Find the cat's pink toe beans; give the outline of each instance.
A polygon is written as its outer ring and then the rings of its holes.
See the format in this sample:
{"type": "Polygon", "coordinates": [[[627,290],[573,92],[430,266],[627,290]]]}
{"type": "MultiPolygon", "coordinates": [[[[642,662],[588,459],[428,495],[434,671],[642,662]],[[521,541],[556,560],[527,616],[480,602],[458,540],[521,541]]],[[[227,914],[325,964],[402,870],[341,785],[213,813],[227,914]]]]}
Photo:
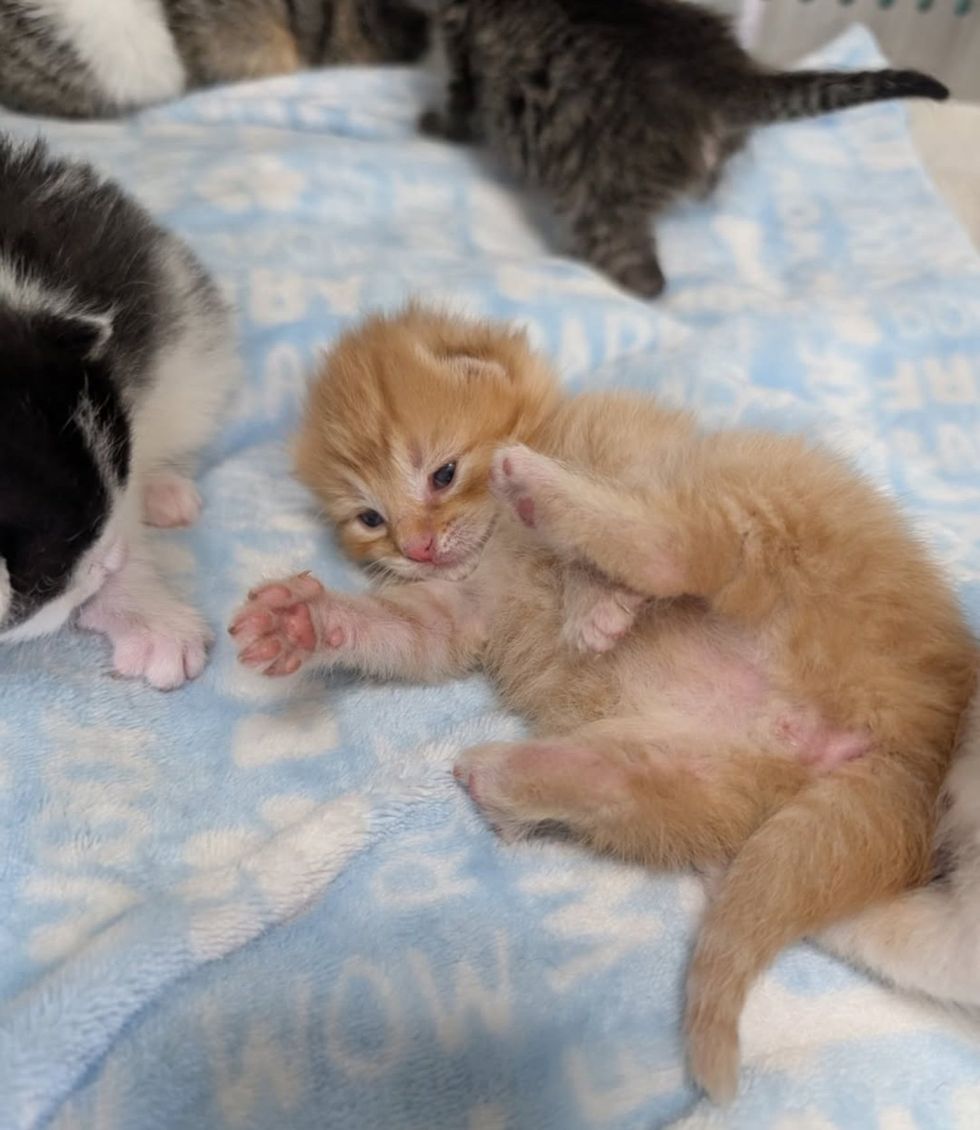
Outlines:
{"type": "Polygon", "coordinates": [[[274,582],[257,587],[248,593],[248,601],[259,607],[274,609],[282,609],[300,602],[315,599],[324,593],[324,587],[312,574],[305,572],[283,581],[274,582]]]}
{"type": "Polygon", "coordinates": [[[319,640],[314,614],[314,606],[325,601],[325,591],[321,583],[309,574],[305,573],[288,579],[260,586],[250,591],[247,603],[232,620],[228,630],[237,643],[239,661],[244,665],[258,669],[265,675],[275,677],[293,675],[320,646],[334,648],[341,646],[346,638],[342,628],[328,626],[319,640]]]}

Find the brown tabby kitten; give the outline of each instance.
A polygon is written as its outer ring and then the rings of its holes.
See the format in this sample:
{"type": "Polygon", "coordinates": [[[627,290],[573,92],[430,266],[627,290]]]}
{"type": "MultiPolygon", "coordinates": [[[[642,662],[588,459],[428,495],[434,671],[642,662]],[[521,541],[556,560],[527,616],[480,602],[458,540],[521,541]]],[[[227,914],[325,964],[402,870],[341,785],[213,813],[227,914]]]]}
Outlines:
{"type": "Polygon", "coordinates": [[[837,459],[798,438],[733,430],[707,435],[687,415],[662,409],[649,397],[608,394],[564,397],[549,367],[516,331],[411,308],[401,316],[373,318],[338,341],[312,388],[296,451],[300,477],[314,490],[351,556],[400,581],[371,596],[330,592],[308,574],[258,588],[232,624],[241,661],[270,675],[290,675],[302,666],[345,667],[376,676],[443,681],[480,666],[493,678],[504,701],[529,721],[535,737],[463,751],[455,772],[498,827],[512,834],[557,821],[599,849],[655,867],[728,864],[702,926],[689,981],[687,1025],[693,1076],[718,1098],[736,1088],[739,1016],[751,983],[785,945],[922,878],[929,864],[935,800],[973,676],[974,646],[949,587],[889,500],[837,459]]]}
{"type": "Polygon", "coordinates": [[[845,72],[773,72],[759,66],[742,50],[724,17],[686,0],[440,0],[437,21],[451,70],[446,113],[428,112],[421,119],[422,130],[457,141],[483,137],[518,177],[545,190],[570,228],[576,253],[627,289],[652,298],[666,285],[650,232],[650,218],[683,193],[710,191],[719,178],[725,159],[742,146],[752,127],[879,100],[908,97],[947,98],[948,92],[940,82],[914,71],[845,72]]]}

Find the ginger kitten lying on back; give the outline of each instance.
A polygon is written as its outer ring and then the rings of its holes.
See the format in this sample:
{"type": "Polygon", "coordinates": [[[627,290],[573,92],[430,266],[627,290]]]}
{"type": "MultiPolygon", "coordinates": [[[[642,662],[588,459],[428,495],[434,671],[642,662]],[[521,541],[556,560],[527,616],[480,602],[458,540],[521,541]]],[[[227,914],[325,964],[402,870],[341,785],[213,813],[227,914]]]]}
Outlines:
{"type": "Polygon", "coordinates": [[[305,664],[426,680],[446,680],[481,665],[534,730],[534,739],[472,748],[459,757],[456,773],[495,825],[511,833],[558,821],[598,848],[657,867],[729,864],[703,922],[688,984],[687,1026],[692,1074],[715,1098],[725,1099],[737,1086],[738,1019],[750,984],[785,945],[922,878],[929,861],[934,804],[972,678],[974,646],[948,586],[888,500],[839,461],[802,440],[739,430],[703,435],[688,416],[659,408],[651,398],[611,394],[563,396],[551,371],[516,331],[412,308],[393,318],[372,318],[340,340],[313,386],[297,447],[300,477],[316,492],[351,556],[401,581],[372,596],[329,592],[307,574],[255,590],[231,627],[243,662],[273,675],[291,674],[305,664]]]}

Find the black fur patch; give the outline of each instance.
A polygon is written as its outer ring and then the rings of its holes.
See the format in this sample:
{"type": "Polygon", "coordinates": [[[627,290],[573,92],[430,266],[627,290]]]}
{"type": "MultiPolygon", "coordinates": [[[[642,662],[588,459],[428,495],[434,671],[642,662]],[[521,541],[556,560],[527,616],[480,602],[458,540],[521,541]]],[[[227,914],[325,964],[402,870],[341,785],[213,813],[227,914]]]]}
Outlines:
{"type": "Polygon", "coordinates": [[[13,605],[3,628],[13,627],[62,592],[71,579],[79,559],[97,539],[106,519],[110,500],[108,486],[80,424],[79,413],[86,401],[103,436],[113,475],[123,483],[128,473],[129,429],[117,391],[102,361],[85,359],[93,344],[89,325],[47,317],[29,318],[0,306],[0,554],[5,560],[13,593],[13,605]]]}
{"type": "Polygon", "coordinates": [[[81,556],[92,546],[107,521],[113,490],[126,484],[130,459],[130,411],[153,372],[150,363],[167,335],[172,315],[158,255],[163,233],[115,185],[100,178],[90,166],[53,159],[42,145],[20,147],[0,138],[0,548],[11,582],[12,602],[0,632],[28,618],[70,584],[81,556]]]}

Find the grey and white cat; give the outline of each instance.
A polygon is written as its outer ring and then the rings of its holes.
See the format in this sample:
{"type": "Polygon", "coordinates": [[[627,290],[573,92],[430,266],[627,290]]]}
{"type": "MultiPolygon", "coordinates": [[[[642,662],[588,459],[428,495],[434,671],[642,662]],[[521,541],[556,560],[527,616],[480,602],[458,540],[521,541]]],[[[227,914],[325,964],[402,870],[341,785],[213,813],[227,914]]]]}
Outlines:
{"type": "Polygon", "coordinates": [[[429,23],[424,15],[401,0],[47,0],[0,0],[0,104],[20,111],[57,116],[92,117],[117,114],[174,98],[190,89],[218,83],[278,75],[329,63],[414,61],[427,49],[429,23]]]}
{"type": "Polygon", "coordinates": [[[756,64],[741,48],[724,17],[685,0],[418,0],[425,8],[436,8],[436,27],[450,70],[446,110],[426,112],[419,124],[425,132],[457,141],[484,138],[517,176],[544,190],[572,232],[575,252],[626,288],[648,297],[659,294],[665,283],[650,230],[650,218],[683,193],[709,191],[718,179],[726,158],[742,146],[753,127],[879,100],[910,97],[947,98],[948,92],[940,82],[914,71],[840,72],[776,72],[756,64]]]}
{"type": "Polygon", "coordinates": [[[56,159],[41,144],[19,145],[0,136],[0,643],[14,643],[58,630],[77,609],[79,625],[109,637],[115,671],[169,689],[201,673],[211,633],[197,612],[171,593],[158,576],[142,525],[175,526],[193,522],[202,504],[192,481],[185,477],[197,452],[210,436],[239,370],[228,309],[195,256],[114,185],[85,164],[56,159]]]}
{"type": "Polygon", "coordinates": [[[825,931],[818,939],[827,948],[899,988],[925,995],[946,1003],[980,1008],[980,693],[964,717],[958,752],[944,788],[945,810],[940,822],[937,844],[943,874],[931,884],[874,907],[825,931]]]}

